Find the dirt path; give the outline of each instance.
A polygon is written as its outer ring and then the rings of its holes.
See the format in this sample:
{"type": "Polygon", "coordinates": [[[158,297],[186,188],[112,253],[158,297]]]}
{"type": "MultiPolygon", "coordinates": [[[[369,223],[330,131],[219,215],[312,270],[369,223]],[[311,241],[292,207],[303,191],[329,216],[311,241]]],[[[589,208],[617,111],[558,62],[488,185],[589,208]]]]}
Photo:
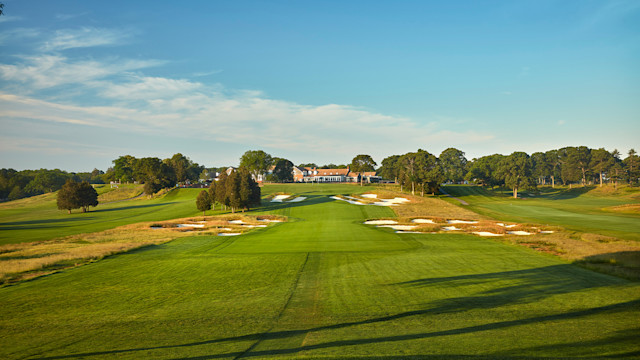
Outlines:
{"type": "Polygon", "coordinates": [[[465,201],[463,200],[453,196],[444,191],[441,187],[440,190],[439,188],[440,192],[445,195],[456,200],[462,204],[463,205],[470,205],[465,201]]]}

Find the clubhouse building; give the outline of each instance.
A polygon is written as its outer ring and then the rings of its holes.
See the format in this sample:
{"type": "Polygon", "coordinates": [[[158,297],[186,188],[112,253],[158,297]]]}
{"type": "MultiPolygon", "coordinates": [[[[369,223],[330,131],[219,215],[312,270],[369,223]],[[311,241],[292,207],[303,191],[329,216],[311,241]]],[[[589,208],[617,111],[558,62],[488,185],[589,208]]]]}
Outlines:
{"type": "Polygon", "coordinates": [[[367,183],[378,182],[381,178],[374,172],[354,172],[350,171],[349,167],[342,169],[322,169],[306,167],[300,168],[302,167],[293,166],[293,174],[294,182],[311,182],[324,183],[347,182],[358,182],[362,181],[367,183]]]}

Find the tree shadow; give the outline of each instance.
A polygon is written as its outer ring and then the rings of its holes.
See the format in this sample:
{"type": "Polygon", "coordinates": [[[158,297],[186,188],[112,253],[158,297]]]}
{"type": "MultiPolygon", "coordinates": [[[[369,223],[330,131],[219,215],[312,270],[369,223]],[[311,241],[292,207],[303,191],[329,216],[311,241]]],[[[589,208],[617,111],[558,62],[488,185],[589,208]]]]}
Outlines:
{"type": "Polygon", "coordinates": [[[427,287],[444,283],[448,285],[457,287],[478,285],[483,283],[500,281],[507,282],[506,286],[493,287],[476,295],[456,298],[449,298],[429,303],[433,311],[441,313],[494,308],[510,304],[518,304],[535,302],[554,295],[570,293],[591,288],[611,286],[611,279],[594,279],[591,275],[586,279],[584,271],[572,265],[563,264],[537,268],[493,273],[464,275],[449,277],[419,279],[390,285],[418,287],[427,287]]]}
{"type": "MultiPolygon", "coordinates": [[[[263,357],[277,355],[290,355],[305,351],[339,347],[416,340],[481,332],[539,323],[576,319],[605,313],[610,314],[626,311],[636,311],[640,305],[640,299],[591,308],[469,326],[446,330],[430,331],[417,333],[331,341],[281,349],[263,350],[254,350],[256,344],[263,341],[286,339],[307,334],[313,332],[340,329],[370,324],[378,324],[407,318],[478,309],[498,308],[507,304],[535,302],[554,295],[574,292],[602,286],[612,286],[612,277],[593,278],[593,273],[585,275],[585,271],[571,265],[556,265],[547,267],[513,271],[435,278],[427,278],[392,284],[387,286],[401,286],[424,287],[444,284],[457,287],[496,281],[508,281],[507,285],[482,292],[478,295],[445,299],[427,304],[421,309],[356,321],[293,330],[271,331],[181,344],[113,350],[45,357],[40,359],[59,359],[82,358],[93,356],[112,355],[162,349],[175,349],[209,345],[225,342],[250,341],[255,342],[248,350],[188,358],[185,359],[213,359],[229,357],[263,357]]],[[[631,330],[621,336],[619,341],[626,341],[635,333],[631,330]]],[[[495,356],[468,356],[472,358],[501,358],[500,353],[495,356]]],[[[536,358],[529,356],[522,356],[521,358],[536,358]]],[[[448,358],[435,355],[434,358],[448,358]]],[[[515,358],[505,354],[506,358],[515,358]]]]}
{"type": "Polygon", "coordinates": [[[91,212],[96,213],[100,213],[118,211],[137,209],[144,208],[163,207],[171,205],[177,203],[175,202],[168,202],[164,203],[156,204],[136,205],[128,206],[114,208],[104,209],[96,209],[91,211],[91,212]]]}
{"type": "MultiPolygon", "coordinates": [[[[342,340],[282,349],[234,352],[185,358],[179,359],[212,359],[232,357],[260,357],[272,355],[282,355],[293,354],[303,351],[337,347],[415,340],[472,333],[506,328],[542,322],[575,319],[598,314],[635,310],[640,306],[640,299],[615,304],[570,312],[511,320],[438,331],[360,339],[342,340]]],[[[260,341],[282,339],[314,332],[389,321],[407,317],[430,314],[434,313],[435,309],[425,309],[423,310],[411,311],[383,317],[305,329],[258,333],[182,344],[103,351],[90,352],[37,358],[43,360],[82,358],[93,356],[112,355],[162,349],[174,349],[206,345],[232,341],[260,341]]],[[[500,358],[500,356],[470,356],[470,358],[500,358]]],[[[537,357],[523,356],[522,359],[533,359],[537,357]]],[[[548,355],[541,358],[549,359],[548,355]]],[[[514,358],[512,355],[506,358],[514,358]]],[[[433,356],[440,359],[440,356],[433,356]]]]}
{"type": "Polygon", "coordinates": [[[0,230],[26,230],[43,229],[64,227],[73,225],[72,223],[80,221],[90,221],[95,220],[95,217],[89,216],[83,216],[81,217],[73,217],[56,219],[52,219],[32,220],[26,221],[8,222],[0,223],[0,230]]]}

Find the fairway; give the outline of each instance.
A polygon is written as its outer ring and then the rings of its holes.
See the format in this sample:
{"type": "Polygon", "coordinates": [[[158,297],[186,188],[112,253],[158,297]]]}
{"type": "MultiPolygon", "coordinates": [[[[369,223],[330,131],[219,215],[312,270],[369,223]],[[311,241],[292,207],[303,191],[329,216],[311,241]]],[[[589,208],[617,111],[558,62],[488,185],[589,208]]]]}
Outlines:
{"type": "MultiPolygon", "coordinates": [[[[403,357],[436,359],[473,358],[519,358],[602,357],[637,358],[640,354],[640,284],[587,270],[531,250],[465,234],[398,234],[390,229],[362,225],[366,219],[395,216],[388,207],[354,205],[331,199],[330,195],[360,193],[369,189],[347,185],[294,184],[263,187],[263,195],[283,193],[308,197],[300,203],[263,203],[264,207],[249,213],[286,215],[290,220],[234,237],[196,235],[114,256],[101,261],[0,289],[0,359],[146,359],[343,358],[403,357]]],[[[193,197],[188,202],[176,207],[179,214],[194,208],[193,197]]],[[[171,207],[156,213],[157,217],[170,216],[171,207]]],[[[146,220],[158,220],[151,214],[137,214],[146,220]]]]}

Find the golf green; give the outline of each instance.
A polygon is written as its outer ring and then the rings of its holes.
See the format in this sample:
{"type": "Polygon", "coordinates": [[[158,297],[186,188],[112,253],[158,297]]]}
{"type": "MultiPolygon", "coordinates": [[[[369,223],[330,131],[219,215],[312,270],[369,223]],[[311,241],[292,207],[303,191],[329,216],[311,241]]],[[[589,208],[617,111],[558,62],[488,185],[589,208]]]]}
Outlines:
{"type": "Polygon", "coordinates": [[[139,250],[35,280],[0,289],[0,357],[8,359],[105,359],[109,358],[140,359],[333,358],[496,358],[639,357],[640,353],[639,334],[640,284],[586,270],[546,255],[483,238],[460,234],[396,234],[393,230],[361,224],[366,218],[393,217],[393,212],[386,207],[353,205],[331,199],[329,195],[361,192],[367,189],[337,185],[301,185],[265,187],[265,193],[282,192],[308,197],[300,203],[268,203],[253,214],[270,213],[288,215],[291,222],[274,224],[246,235],[231,237],[194,236],[139,250]]]}

